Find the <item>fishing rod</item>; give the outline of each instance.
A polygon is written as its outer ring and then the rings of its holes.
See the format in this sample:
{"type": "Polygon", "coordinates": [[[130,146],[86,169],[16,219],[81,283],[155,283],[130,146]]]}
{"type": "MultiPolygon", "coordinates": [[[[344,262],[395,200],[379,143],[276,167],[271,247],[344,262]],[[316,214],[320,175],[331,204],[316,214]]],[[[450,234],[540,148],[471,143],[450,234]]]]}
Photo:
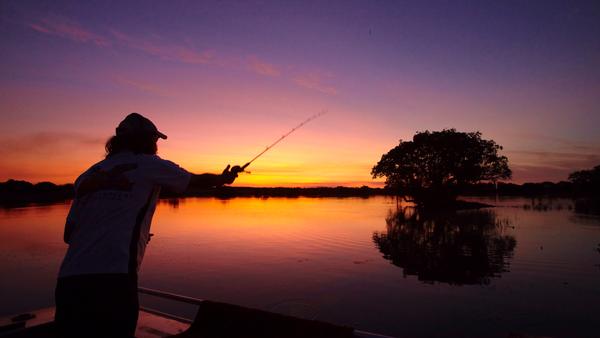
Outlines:
{"type": "Polygon", "coordinates": [[[311,121],[327,113],[327,109],[320,112],[311,116],[296,126],[286,133],[269,145],[262,151],[255,156],[248,162],[242,166],[235,166],[231,168],[231,171],[236,173],[245,172],[245,168],[246,168],[253,162],[284,139],[295,131],[311,121]]]}

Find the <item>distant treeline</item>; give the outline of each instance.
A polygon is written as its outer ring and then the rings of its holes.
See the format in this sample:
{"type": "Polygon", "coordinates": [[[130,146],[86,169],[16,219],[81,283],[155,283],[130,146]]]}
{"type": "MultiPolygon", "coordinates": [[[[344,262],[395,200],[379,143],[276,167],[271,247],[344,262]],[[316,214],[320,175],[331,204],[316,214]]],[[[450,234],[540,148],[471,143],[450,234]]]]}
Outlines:
{"type": "Polygon", "coordinates": [[[49,182],[42,182],[34,184],[26,181],[12,180],[13,179],[0,183],[0,205],[18,205],[30,203],[49,203],[67,200],[72,198],[74,194],[73,184],[56,185],[56,184],[49,182]]]}
{"type": "MultiPolygon", "coordinates": [[[[216,189],[208,189],[187,191],[185,194],[176,194],[164,190],[160,197],[170,198],[177,197],[217,197],[221,198],[240,197],[367,197],[377,195],[392,195],[392,192],[381,188],[372,188],[365,186],[357,188],[349,187],[325,187],[303,188],[269,187],[264,188],[244,187],[232,187],[227,186],[216,189]]],[[[25,181],[14,180],[12,179],[5,182],[0,182],[0,205],[21,205],[31,203],[46,203],[62,201],[72,199],[74,195],[74,189],[73,184],[56,185],[50,182],[43,182],[35,184],[25,181]]]]}
{"type": "Polygon", "coordinates": [[[497,184],[489,183],[482,183],[467,185],[459,189],[461,195],[472,195],[476,196],[481,195],[489,195],[520,196],[545,195],[556,196],[567,196],[580,195],[585,192],[577,188],[572,182],[562,181],[557,183],[552,182],[530,183],[518,184],[499,182],[497,184]]]}
{"type": "MultiPolygon", "coordinates": [[[[199,196],[197,197],[217,197],[221,198],[240,197],[363,197],[387,195],[393,196],[396,192],[382,188],[373,188],[365,186],[359,187],[322,187],[302,188],[272,187],[226,187],[215,189],[189,191],[184,194],[174,194],[167,191],[161,195],[166,198],[199,196]]],[[[598,196],[600,190],[593,185],[582,185],[572,182],[563,181],[556,183],[550,182],[517,184],[500,182],[496,185],[492,183],[482,183],[465,186],[459,190],[460,195],[482,196],[487,195],[524,196],[546,196],[567,197],[598,196]]],[[[10,179],[0,183],[0,205],[21,205],[29,203],[48,203],[68,200],[74,197],[74,189],[72,184],[57,185],[50,182],[43,182],[35,184],[29,182],[10,179]]]]}
{"type": "Polygon", "coordinates": [[[186,193],[177,195],[169,192],[168,191],[162,194],[165,197],[179,197],[206,196],[226,198],[233,197],[366,197],[378,195],[392,195],[392,192],[382,188],[372,188],[367,186],[357,187],[310,187],[306,188],[294,187],[238,187],[225,186],[215,189],[208,189],[192,191],[186,191],[186,193]]]}

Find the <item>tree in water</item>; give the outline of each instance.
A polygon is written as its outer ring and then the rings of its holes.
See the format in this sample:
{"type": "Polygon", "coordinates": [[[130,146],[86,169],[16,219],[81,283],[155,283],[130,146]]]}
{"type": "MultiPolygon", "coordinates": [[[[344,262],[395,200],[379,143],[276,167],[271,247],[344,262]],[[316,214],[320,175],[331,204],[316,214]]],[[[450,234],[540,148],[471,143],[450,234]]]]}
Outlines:
{"type": "Polygon", "coordinates": [[[431,206],[448,205],[455,201],[458,188],[463,185],[485,181],[490,181],[494,182],[501,179],[509,179],[512,173],[508,166],[508,158],[497,153],[503,148],[492,140],[481,139],[481,132],[458,132],[454,129],[447,129],[440,131],[426,132],[419,132],[414,135],[412,141],[401,141],[398,145],[382,156],[381,160],[373,167],[371,173],[373,178],[386,177],[386,187],[395,190],[398,194],[411,196],[414,202],[422,206],[431,206]]]}
{"type": "Polygon", "coordinates": [[[569,176],[569,180],[574,186],[577,192],[581,192],[590,193],[597,195],[599,194],[600,186],[600,165],[599,165],[589,170],[583,170],[572,172],[569,176]]]}
{"type": "Polygon", "coordinates": [[[579,213],[600,215],[600,165],[598,165],[593,168],[588,170],[583,170],[572,172],[569,176],[569,180],[573,186],[573,191],[576,197],[574,207],[575,205],[575,211],[579,213]]]}
{"type": "Polygon", "coordinates": [[[427,214],[419,209],[404,207],[390,213],[386,219],[386,231],[373,233],[373,240],[385,259],[390,260],[392,264],[403,268],[404,275],[416,275],[420,281],[428,283],[439,282],[457,285],[476,284],[489,284],[492,277],[499,277],[501,273],[508,271],[508,259],[512,257],[516,244],[515,238],[505,232],[510,226],[508,219],[502,220],[491,210],[487,209],[427,214]]]}

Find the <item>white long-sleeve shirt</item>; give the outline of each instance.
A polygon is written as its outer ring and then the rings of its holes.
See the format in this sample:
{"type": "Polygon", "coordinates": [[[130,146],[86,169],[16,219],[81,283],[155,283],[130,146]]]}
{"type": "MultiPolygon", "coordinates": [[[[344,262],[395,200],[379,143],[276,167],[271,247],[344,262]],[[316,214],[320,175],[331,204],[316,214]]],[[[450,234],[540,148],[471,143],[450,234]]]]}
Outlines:
{"type": "Polygon", "coordinates": [[[79,198],[74,198],[67,220],[68,226],[72,227],[68,250],[60,268],[59,277],[87,274],[104,273],[136,273],[139,269],[148,241],[151,222],[161,188],[167,188],[176,192],[184,191],[190,182],[191,174],[174,163],[160,158],[156,155],[136,154],[123,151],[99,162],[83,173],[75,182],[75,190],[86,177],[99,170],[107,171],[118,165],[131,165],[136,168],[124,172],[120,178],[131,184],[95,191],[79,198]]]}

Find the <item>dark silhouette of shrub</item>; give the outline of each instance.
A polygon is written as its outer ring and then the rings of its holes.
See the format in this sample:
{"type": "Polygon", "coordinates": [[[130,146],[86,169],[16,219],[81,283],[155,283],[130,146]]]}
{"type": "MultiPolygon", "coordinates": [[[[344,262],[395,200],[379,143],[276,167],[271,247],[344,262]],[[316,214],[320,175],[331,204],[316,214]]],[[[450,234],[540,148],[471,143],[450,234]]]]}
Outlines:
{"type": "Polygon", "coordinates": [[[441,131],[429,132],[419,132],[414,135],[412,141],[401,141],[398,145],[382,156],[381,160],[373,167],[371,173],[373,178],[386,177],[386,187],[392,189],[401,195],[410,195],[417,204],[430,205],[448,204],[456,198],[457,188],[482,181],[493,181],[510,178],[512,173],[508,166],[508,159],[497,152],[503,148],[492,140],[483,140],[480,132],[458,132],[454,129],[446,129],[441,131]]]}
{"type": "Polygon", "coordinates": [[[569,176],[569,181],[573,182],[574,187],[577,192],[589,193],[593,194],[597,196],[600,195],[600,165],[599,165],[589,170],[583,170],[572,172],[569,176]]]}

